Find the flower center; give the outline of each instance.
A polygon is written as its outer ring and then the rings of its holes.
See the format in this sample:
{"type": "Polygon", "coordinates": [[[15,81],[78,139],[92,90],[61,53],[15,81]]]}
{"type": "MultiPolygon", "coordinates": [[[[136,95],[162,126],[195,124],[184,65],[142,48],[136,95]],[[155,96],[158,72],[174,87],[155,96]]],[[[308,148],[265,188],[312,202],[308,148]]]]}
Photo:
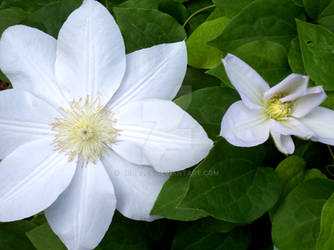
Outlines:
{"type": "Polygon", "coordinates": [[[292,109],[293,103],[291,102],[281,102],[280,100],[281,96],[276,96],[272,98],[267,102],[266,112],[269,117],[276,120],[285,120],[290,116],[292,109]]]}
{"type": "Polygon", "coordinates": [[[109,149],[111,149],[112,144],[115,142],[118,131],[113,126],[114,121],[112,118],[112,112],[100,105],[98,100],[90,102],[88,96],[85,100],[80,99],[77,101],[71,101],[69,109],[61,109],[65,116],[56,119],[56,122],[52,124],[52,130],[56,132],[55,141],[56,149],[62,152],[65,152],[68,156],[70,161],[75,159],[83,161],[86,166],[89,162],[96,163],[96,159],[102,159],[105,152],[109,149]]]}

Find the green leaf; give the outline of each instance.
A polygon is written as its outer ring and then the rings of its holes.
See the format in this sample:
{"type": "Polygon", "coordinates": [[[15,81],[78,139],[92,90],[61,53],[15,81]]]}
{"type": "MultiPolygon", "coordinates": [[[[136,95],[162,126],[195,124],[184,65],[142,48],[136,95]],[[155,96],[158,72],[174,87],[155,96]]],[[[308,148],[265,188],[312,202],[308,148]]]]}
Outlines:
{"type": "Polygon", "coordinates": [[[229,18],[225,17],[221,17],[216,19],[204,22],[199,26],[194,31],[186,41],[188,54],[188,64],[193,67],[198,68],[209,69],[214,67],[221,62],[221,60],[223,53],[219,50],[213,47],[207,45],[207,42],[214,39],[222,32],[229,21],[229,18]]]}
{"type": "Polygon", "coordinates": [[[53,2],[47,5],[46,5],[30,15],[27,19],[25,19],[23,23],[30,26],[37,28],[51,35],[56,38],[60,29],[65,21],[72,11],[79,7],[82,1],[78,0],[68,0],[66,1],[61,1],[53,2]]]}
{"type": "Polygon", "coordinates": [[[327,91],[326,93],[327,95],[327,99],[320,105],[331,109],[334,109],[334,91],[327,91]]]}
{"type": "Polygon", "coordinates": [[[1,9],[0,12],[0,37],[4,30],[10,26],[15,25],[20,23],[26,18],[26,14],[22,9],[16,8],[10,8],[6,9],[1,9]]]}
{"type": "Polygon", "coordinates": [[[317,240],[316,247],[317,250],[330,250],[334,249],[334,223],[333,225],[334,217],[334,194],[332,194],[330,198],[327,200],[322,209],[321,215],[320,234],[317,240]]]}
{"type": "Polygon", "coordinates": [[[320,228],[320,216],[322,207],[326,201],[334,192],[334,182],[326,179],[314,179],[304,182],[299,185],[292,191],[288,195],[273,217],[272,228],[272,237],[274,242],[278,249],[291,250],[301,249],[306,250],[315,249],[316,241],[320,228]]]}
{"type": "Polygon", "coordinates": [[[306,73],[315,81],[317,85],[322,85],[325,90],[334,90],[334,76],[333,72],[334,66],[334,34],[329,31],[321,26],[308,23],[297,20],[298,35],[306,73]]]}
{"type": "Polygon", "coordinates": [[[211,216],[223,220],[238,223],[249,223],[260,217],[271,208],[272,208],[278,199],[280,194],[280,182],[275,172],[270,168],[265,168],[259,167],[249,160],[233,159],[229,159],[210,165],[203,163],[193,171],[191,178],[188,192],[181,206],[201,209],[207,212],[211,216]],[[206,176],[201,174],[211,170],[216,175],[206,176]]]}
{"type": "Polygon", "coordinates": [[[284,160],[279,164],[275,170],[279,177],[281,181],[282,185],[282,191],[281,195],[284,197],[293,189],[302,182],[303,182],[305,176],[306,166],[306,162],[301,158],[297,156],[290,156],[284,160]]]}
{"type": "Polygon", "coordinates": [[[198,226],[198,230],[202,232],[217,232],[226,233],[231,231],[237,227],[241,226],[241,224],[233,223],[225,221],[219,220],[217,220],[211,217],[206,217],[208,218],[204,218],[197,221],[196,224],[198,226]]]}
{"type": "Polygon", "coordinates": [[[298,38],[294,38],[296,39],[291,40],[291,46],[289,50],[288,57],[288,61],[290,66],[292,70],[292,72],[305,75],[306,73],[304,67],[301,51],[298,38]]]}
{"type": "Polygon", "coordinates": [[[304,182],[305,181],[312,179],[320,178],[327,179],[327,176],[318,169],[314,168],[310,169],[305,172],[304,182]]]}
{"type": "Polygon", "coordinates": [[[253,68],[272,86],[276,84],[290,73],[291,73],[288,63],[287,58],[287,50],[281,45],[277,43],[269,41],[255,41],[253,42],[247,43],[241,46],[232,52],[235,55],[247,63],[253,68]]]}
{"type": "Polygon", "coordinates": [[[212,45],[225,52],[231,52],[242,45],[251,41],[266,40],[276,42],[287,48],[290,46],[290,42],[296,35],[295,18],[301,15],[302,13],[301,9],[295,6],[291,0],[256,0],[241,11],[239,15],[235,16],[227,26],[221,35],[210,43],[212,45]]]}
{"type": "Polygon", "coordinates": [[[130,8],[138,8],[153,9],[157,9],[159,4],[160,0],[129,0],[120,4],[119,7],[130,8]]]}
{"type": "Polygon", "coordinates": [[[67,249],[60,240],[55,234],[47,223],[42,224],[42,225],[37,227],[26,233],[27,236],[37,250],[43,250],[47,249],[58,250],[65,250],[67,249]]]}
{"type": "Polygon", "coordinates": [[[193,68],[191,67],[187,67],[187,71],[180,91],[178,93],[178,97],[187,94],[189,94],[194,91],[199,89],[217,86],[220,86],[220,80],[215,77],[211,76],[207,74],[202,70],[193,68]]]}
{"type": "Polygon", "coordinates": [[[36,226],[32,223],[28,221],[16,221],[18,222],[6,223],[1,223],[0,226],[0,249],[3,250],[15,250],[19,249],[30,250],[34,250],[33,246],[30,242],[25,235],[25,233],[35,227],[36,226]]]}
{"type": "Polygon", "coordinates": [[[104,250],[117,249],[136,250],[147,250],[151,249],[150,243],[155,242],[161,240],[165,232],[165,221],[145,222],[136,221],[128,219],[123,216],[117,212],[115,212],[111,225],[108,231],[99,246],[99,249],[104,250]]]}
{"type": "Polygon", "coordinates": [[[176,1],[172,1],[168,0],[170,1],[164,1],[159,4],[159,10],[172,16],[181,24],[182,24],[186,21],[187,17],[187,10],[185,6],[181,3],[176,1]]]}
{"type": "Polygon", "coordinates": [[[114,12],[125,42],[127,53],[129,53],[139,49],[150,47],[158,44],[176,42],[184,39],[186,35],[184,30],[180,24],[175,19],[168,15],[157,10],[138,9],[132,8],[113,8],[114,12]]]}
{"type": "Polygon", "coordinates": [[[210,137],[215,140],[218,138],[220,130],[220,126],[223,115],[232,103],[240,99],[236,91],[227,88],[217,87],[207,88],[198,90],[184,96],[177,98],[175,102],[195,118],[204,128],[210,137]]]}
{"type": "Polygon", "coordinates": [[[180,172],[174,173],[164,185],[159,195],[151,212],[152,215],[159,215],[169,219],[184,221],[196,220],[203,217],[207,217],[207,213],[197,209],[183,208],[177,207],[179,203],[183,200],[187,190],[188,182],[191,172],[187,171],[180,172]]]}
{"type": "Polygon", "coordinates": [[[213,1],[217,7],[221,10],[223,14],[229,17],[232,17],[239,13],[241,10],[254,1],[255,0],[232,0],[234,1],[228,0],[213,0],[213,1]]]}
{"type": "Polygon", "coordinates": [[[10,8],[15,7],[20,8],[26,11],[27,12],[31,12],[36,10],[42,7],[51,2],[53,2],[56,0],[4,0],[1,6],[4,8],[10,8]]]}
{"type": "Polygon", "coordinates": [[[251,240],[250,231],[243,229],[236,229],[229,233],[219,233],[211,232],[213,233],[199,231],[196,223],[191,225],[182,225],[177,232],[172,245],[172,250],[182,250],[205,249],[217,249],[240,250],[246,250],[251,240]]]}

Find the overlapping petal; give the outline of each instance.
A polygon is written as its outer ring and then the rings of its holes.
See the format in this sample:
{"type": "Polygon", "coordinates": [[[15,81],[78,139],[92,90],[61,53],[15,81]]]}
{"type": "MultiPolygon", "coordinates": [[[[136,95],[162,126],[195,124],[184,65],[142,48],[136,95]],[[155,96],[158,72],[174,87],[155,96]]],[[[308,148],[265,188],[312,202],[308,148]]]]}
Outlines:
{"type": "Polygon", "coordinates": [[[32,95],[28,92],[20,90],[12,89],[10,90],[0,91],[0,158],[3,159],[16,148],[24,143],[54,135],[50,130],[50,124],[54,122],[54,118],[59,114],[54,108],[40,99],[32,95]]]}
{"type": "Polygon", "coordinates": [[[327,97],[327,96],[322,87],[318,86],[316,87],[310,88],[306,90],[302,97],[300,97],[296,100],[294,101],[293,105],[293,109],[292,116],[297,117],[299,118],[304,116],[313,110],[314,108],[319,106],[327,97]]]}
{"type": "Polygon", "coordinates": [[[125,216],[132,219],[139,220],[151,221],[158,218],[157,216],[149,216],[150,212],[159,193],[165,181],[166,181],[170,175],[156,172],[151,166],[136,165],[129,162],[119,156],[114,152],[110,152],[105,158],[103,162],[114,186],[117,200],[117,210],[121,212],[125,216]]]}
{"type": "Polygon", "coordinates": [[[154,98],[172,100],[177,93],[181,85],[186,72],[187,62],[187,53],[185,43],[184,41],[174,43],[157,45],[150,48],[139,50],[127,55],[127,63],[125,76],[120,87],[113,97],[109,104],[110,108],[116,108],[132,101],[136,101],[154,98]]]}
{"type": "Polygon", "coordinates": [[[69,17],[60,30],[57,45],[57,53],[55,69],[57,80],[68,101],[69,100],[89,97],[93,100],[99,96],[101,104],[106,104],[118,88],[123,77],[125,70],[126,60],[124,43],[119,29],[112,16],[106,8],[96,1],[92,0],[85,0],[81,7],[74,11],[69,17]]]}
{"type": "Polygon", "coordinates": [[[300,118],[300,121],[311,130],[314,132],[314,136],[312,136],[312,140],[332,145],[334,145],[334,111],[327,108],[321,107],[315,107],[309,114],[302,118],[300,118]]]}
{"type": "Polygon", "coordinates": [[[152,99],[129,103],[121,108],[115,116],[117,121],[116,127],[120,132],[118,139],[113,148],[119,155],[135,164],[153,166],[158,172],[170,172],[182,170],[196,164],[200,161],[207,155],[213,144],[199,123],[196,121],[187,113],[171,101],[152,99]]]}
{"type": "Polygon", "coordinates": [[[75,163],[69,162],[65,156],[53,150],[52,139],[50,138],[27,143],[19,147],[2,161],[0,168],[0,221],[4,222],[18,220],[31,216],[42,211],[51,205],[57,198],[68,186],[75,172],[75,163]]]}
{"type": "Polygon", "coordinates": [[[290,117],[289,119],[281,121],[271,120],[271,130],[283,135],[292,135],[307,139],[311,138],[313,135],[313,131],[311,130],[301,122],[298,120],[294,118],[290,117]]]}
{"type": "Polygon", "coordinates": [[[71,183],[62,195],[56,200],[54,204],[45,211],[46,217],[51,227],[69,249],[84,250],[94,249],[102,239],[110,224],[116,207],[116,198],[114,192],[113,186],[105,169],[99,160],[96,165],[91,163],[84,167],[79,165],[71,183]]]}
{"type": "Polygon", "coordinates": [[[21,25],[17,25],[9,28],[3,33],[0,42],[0,68],[10,80],[14,88],[28,91],[41,98],[45,101],[51,104],[57,108],[63,106],[64,102],[64,99],[60,90],[56,82],[54,71],[54,65],[56,57],[56,40],[49,35],[42,32],[37,29],[21,25]]]}
{"type": "Polygon", "coordinates": [[[253,69],[247,64],[232,54],[228,54],[223,60],[226,72],[231,82],[238,92],[246,106],[251,109],[261,109],[264,104],[264,92],[268,90],[269,86],[261,76],[253,69]]]}
{"type": "Polygon", "coordinates": [[[272,130],[271,133],[273,139],[275,144],[279,151],[285,154],[291,154],[294,152],[295,148],[294,142],[293,141],[290,135],[284,135],[272,130]]]}
{"type": "Polygon", "coordinates": [[[221,125],[221,135],[230,143],[236,146],[245,147],[249,147],[258,145],[266,141],[269,137],[270,121],[265,113],[263,109],[259,110],[255,110],[249,109],[244,105],[243,101],[238,101],[231,105],[224,115],[221,125]]]}
{"type": "Polygon", "coordinates": [[[283,95],[285,96],[280,99],[282,102],[286,102],[294,100],[300,96],[303,95],[307,88],[307,86],[309,78],[306,76],[301,75],[292,73],[279,83],[265,92],[264,95],[265,99],[269,99],[277,95],[283,95]]]}

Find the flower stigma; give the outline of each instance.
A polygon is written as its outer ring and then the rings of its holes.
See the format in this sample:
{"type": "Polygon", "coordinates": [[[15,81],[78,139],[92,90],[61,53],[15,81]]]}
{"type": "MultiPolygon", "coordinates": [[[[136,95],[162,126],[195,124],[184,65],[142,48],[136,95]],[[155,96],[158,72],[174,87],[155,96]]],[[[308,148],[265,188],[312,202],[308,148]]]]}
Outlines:
{"type": "Polygon", "coordinates": [[[96,159],[102,159],[107,150],[112,148],[111,147],[115,141],[119,131],[113,127],[114,122],[111,111],[99,104],[99,100],[97,99],[91,103],[88,96],[84,101],[81,97],[78,101],[73,100],[70,104],[68,109],[60,108],[63,113],[63,117],[57,118],[55,123],[52,124],[52,130],[56,132],[55,138],[54,142],[58,151],[65,152],[69,158],[69,162],[75,159],[82,161],[86,167],[89,162],[96,163],[96,159]]]}
{"type": "Polygon", "coordinates": [[[266,107],[266,112],[269,117],[276,120],[286,120],[291,115],[293,103],[291,102],[282,102],[279,100],[283,97],[281,96],[275,96],[268,101],[266,107]]]}

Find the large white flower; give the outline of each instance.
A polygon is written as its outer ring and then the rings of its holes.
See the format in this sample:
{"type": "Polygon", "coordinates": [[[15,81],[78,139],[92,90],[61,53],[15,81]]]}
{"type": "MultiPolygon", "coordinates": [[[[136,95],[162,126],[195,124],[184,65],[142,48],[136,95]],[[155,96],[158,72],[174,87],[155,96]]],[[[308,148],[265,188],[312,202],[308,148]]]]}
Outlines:
{"type": "Polygon", "coordinates": [[[12,82],[14,89],[0,92],[0,156],[3,160],[0,166],[0,221],[5,222],[23,219],[44,210],[51,227],[69,249],[92,249],[96,247],[109,227],[115,208],[129,218],[150,221],[156,219],[149,214],[155,200],[168,175],[163,173],[177,171],[193,166],[204,158],[212,146],[212,142],[203,129],[194,119],[171,101],[178,91],[185,75],[187,60],[185,42],[162,44],[126,55],[123,40],[118,27],[107,9],[94,0],[85,0],[81,7],[71,14],[61,29],[57,40],[39,30],[21,25],[10,27],[4,32],[0,41],[0,67],[12,82]]]}
{"type": "Polygon", "coordinates": [[[221,134],[227,141],[236,146],[245,147],[250,147],[258,145],[266,141],[270,133],[278,149],[285,154],[292,154],[295,147],[291,135],[297,136],[301,138],[308,139],[334,145],[334,111],[328,109],[323,107],[318,107],[327,97],[322,87],[318,86],[310,88],[307,88],[309,77],[297,74],[291,74],[278,84],[271,88],[259,74],[248,65],[234,55],[228,54],[223,60],[226,72],[231,82],[238,92],[242,100],[232,104],[223,117],[221,127],[221,134]]]}

